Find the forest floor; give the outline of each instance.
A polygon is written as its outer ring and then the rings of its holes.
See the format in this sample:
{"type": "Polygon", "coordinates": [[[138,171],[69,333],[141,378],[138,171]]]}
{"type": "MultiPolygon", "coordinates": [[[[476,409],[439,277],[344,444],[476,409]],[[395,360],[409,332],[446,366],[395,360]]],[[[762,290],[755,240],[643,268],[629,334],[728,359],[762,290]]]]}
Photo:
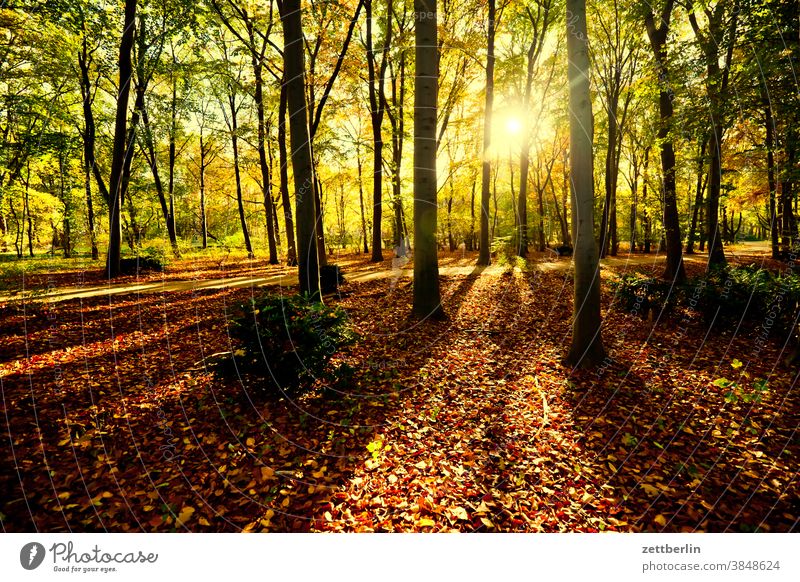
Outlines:
{"type": "MultiPolygon", "coordinates": [[[[233,349],[228,333],[231,318],[262,284],[293,285],[291,270],[237,257],[177,260],[163,273],[126,279],[108,288],[100,272],[66,267],[34,272],[16,277],[6,277],[0,307],[0,379],[3,444],[0,450],[0,524],[8,531],[793,531],[800,516],[800,395],[796,389],[797,371],[782,366],[781,345],[772,339],[759,349],[746,325],[736,333],[707,328],[701,316],[688,312],[638,318],[617,305],[607,282],[627,269],[659,275],[664,260],[641,255],[604,260],[603,338],[610,357],[595,371],[573,371],[561,363],[570,334],[572,291],[570,260],[535,254],[526,265],[498,264],[480,271],[474,267],[475,254],[456,252],[441,256],[444,321],[410,322],[411,280],[389,259],[375,266],[356,254],[337,258],[348,279],[340,294],[327,300],[344,308],[362,339],[341,356],[357,369],[350,391],[336,398],[314,392],[295,400],[259,400],[238,381],[216,377],[203,363],[207,355],[233,349]],[[744,393],[759,380],[769,381],[761,400],[726,399],[727,389],[713,383],[722,377],[736,380],[744,393]]],[[[758,244],[733,248],[734,261],[778,268],[758,244]]],[[[687,270],[696,274],[704,268],[703,256],[687,257],[687,270]]]]}

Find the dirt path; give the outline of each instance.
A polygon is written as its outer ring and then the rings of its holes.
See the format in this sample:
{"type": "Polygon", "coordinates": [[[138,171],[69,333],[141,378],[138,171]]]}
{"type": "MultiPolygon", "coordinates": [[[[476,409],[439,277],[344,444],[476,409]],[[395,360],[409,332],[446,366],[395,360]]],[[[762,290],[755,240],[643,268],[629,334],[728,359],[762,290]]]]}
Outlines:
{"type": "MultiPolygon", "coordinates": [[[[270,274],[274,267],[265,267],[263,276],[238,276],[207,279],[169,280],[168,272],[162,280],[149,280],[138,283],[61,287],[50,289],[33,289],[0,296],[0,302],[40,300],[46,299],[52,302],[115,295],[159,293],[217,289],[273,286],[278,287],[289,287],[298,285],[296,273],[286,274],[284,269],[270,274]]],[[[356,262],[345,260],[337,263],[343,268],[347,282],[364,282],[382,279],[396,281],[413,277],[413,264],[409,261],[404,264],[398,262],[378,271],[375,265],[366,266],[362,264],[351,268],[356,262]]],[[[495,264],[483,270],[478,269],[470,257],[450,257],[440,261],[440,274],[446,276],[463,276],[475,273],[496,273],[507,269],[509,265],[495,264]]],[[[622,271],[636,267],[654,267],[663,263],[664,254],[641,255],[637,254],[605,258],[601,260],[601,268],[622,271]]],[[[573,262],[567,258],[558,258],[551,252],[532,255],[528,265],[534,268],[549,272],[569,272],[573,262]]],[[[734,262],[742,262],[739,257],[746,258],[745,262],[768,256],[769,248],[767,243],[743,243],[725,250],[728,258],[734,262]]],[[[685,263],[705,264],[706,258],[704,254],[684,255],[685,263]]]]}

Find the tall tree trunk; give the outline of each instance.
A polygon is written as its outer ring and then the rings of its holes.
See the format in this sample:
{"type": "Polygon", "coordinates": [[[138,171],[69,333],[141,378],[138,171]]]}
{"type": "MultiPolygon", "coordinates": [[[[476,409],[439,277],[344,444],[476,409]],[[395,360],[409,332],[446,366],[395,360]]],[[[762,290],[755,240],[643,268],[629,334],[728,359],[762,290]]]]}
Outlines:
{"type": "Polygon", "coordinates": [[[708,192],[706,204],[706,222],[709,258],[709,266],[726,264],[719,224],[719,200],[721,189],[721,121],[716,115],[712,114],[712,125],[709,142],[709,151],[710,155],[708,181],[708,192]]]}
{"type": "Polygon", "coordinates": [[[643,225],[644,249],[644,254],[649,254],[651,251],[652,227],[652,223],[647,206],[648,182],[649,156],[650,149],[649,145],[645,150],[643,168],[643,183],[642,187],[643,225]]]}
{"type": "Polygon", "coordinates": [[[228,98],[231,116],[231,140],[233,156],[235,180],[238,209],[245,245],[248,254],[248,258],[254,258],[254,253],[246,220],[241,182],[239,158],[238,145],[238,130],[237,107],[235,95],[232,88],[228,98]]]}
{"type": "Polygon", "coordinates": [[[121,37],[118,63],[119,77],[119,91],[117,99],[111,173],[109,182],[110,186],[109,221],[109,242],[106,267],[109,278],[117,277],[120,273],[121,239],[121,221],[122,183],[127,131],[127,118],[128,102],[132,73],[131,52],[133,47],[136,10],[136,0],[125,0],[123,33],[121,37]]]}
{"type": "Polygon", "coordinates": [[[669,85],[667,46],[667,38],[675,0],[667,0],[657,26],[652,11],[648,9],[645,15],[645,24],[658,71],[659,83],[659,105],[660,121],[657,135],[660,148],[663,188],[663,217],[667,257],[664,277],[679,282],[685,281],[685,271],[682,258],[682,246],[677,205],[675,165],[675,153],[670,131],[672,123],[673,111],[672,99],[674,95],[669,85]]]}
{"type": "Polygon", "coordinates": [[[413,315],[422,318],[432,317],[439,318],[445,315],[441,304],[436,236],[437,232],[437,172],[436,168],[438,73],[438,41],[436,0],[414,0],[415,15],[416,69],[414,100],[414,241],[413,315]]]}
{"type": "MultiPolygon", "coordinates": [[[[144,138],[148,161],[153,177],[154,184],[166,226],[170,243],[172,250],[176,257],[180,256],[178,248],[175,228],[174,213],[174,207],[169,190],[165,192],[159,173],[157,155],[154,140],[147,110],[144,105],[144,100],[142,95],[141,121],[144,131],[144,138]]],[[[173,179],[170,175],[170,181],[173,179]]],[[[144,87],[140,83],[140,87],[144,87]]],[[[137,87],[137,91],[141,90],[137,87]]]]}
{"type": "Polygon", "coordinates": [[[201,226],[202,248],[206,250],[208,242],[207,219],[206,211],[205,188],[205,180],[206,160],[207,152],[202,129],[201,127],[200,140],[200,188],[200,216],[201,226]]]}
{"type": "Polygon", "coordinates": [[[720,2],[714,7],[704,9],[707,29],[705,33],[701,30],[693,10],[689,12],[689,20],[706,62],[706,93],[710,111],[709,164],[706,209],[706,222],[708,242],[708,267],[724,266],[726,262],[719,225],[719,201],[721,194],[722,155],[721,150],[724,131],[724,107],[727,100],[727,88],[738,20],[739,5],[738,0],[733,0],[724,66],[720,67],[720,49],[723,45],[723,32],[722,25],[728,3],[720,2]]]}
{"type": "Polygon", "coordinates": [[[617,101],[614,95],[612,95],[607,106],[609,113],[607,117],[607,144],[605,160],[605,174],[604,178],[605,190],[605,195],[602,215],[601,220],[599,242],[599,251],[601,259],[609,253],[611,215],[615,186],[616,187],[613,169],[615,162],[615,154],[617,147],[617,101]]]}
{"type": "Polygon", "coordinates": [[[25,218],[27,225],[28,247],[30,257],[34,257],[34,251],[33,222],[30,209],[30,160],[27,161],[27,177],[25,183],[23,215],[25,218]]]}
{"type": "Polygon", "coordinates": [[[280,191],[284,217],[287,242],[287,265],[292,266],[297,266],[297,255],[295,239],[295,229],[292,216],[292,210],[288,182],[288,166],[289,162],[287,150],[286,118],[288,103],[288,95],[287,84],[283,82],[280,90],[278,132],[280,191]]]}
{"type": "MultiPolygon", "coordinates": [[[[526,112],[520,154],[520,181],[519,194],[517,202],[517,218],[518,226],[516,235],[517,243],[517,255],[526,258],[528,250],[528,232],[527,207],[528,179],[530,161],[530,149],[531,131],[528,112],[530,108],[533,76],[535,65],[537,41],[535,37],[527,52],[527,62],[525,92],[523,98],[523,110],[526,112]]],[[[541,204],[541,191],[538,198],[541,204]]]]}
{"type": "Polygon", "coordinates": [[[480,239],[478,265],[486,266],[490,264],[489,220],[489,208],[491,192],[491,162],[489,157],[490,153],[494,94],[495,39],[496,27],[496,0],[488,0],[487,62],[486,67],[485,101],[483,146],[481,155],[482,163],[482,177],[480,227],[480,239]]]}
{"type": "Polygon", "coordinates": [[[170,240],[173,252],[176,257],[180,257],[180,252],[177,241],[177,236],[175,214],[174,191],[175,179],[175,167],[177,156],[176,142],[177,126],[177,81],[173,75],[170,109],[170,125],[168,155],[168,185],[167,194],[169,205],[169,224],[171,227],[171,236],[170,240]]]}
{"type": "Polygon", "coordinates": [[[315,197],[316,183],[311,155],[309,124],[306,102],[304,49],[301,13],[301,0],[284,0],[281,15],[284,38],[284,73],[290,124],[291,155],[294,178],[297,219],[297,247],[298,271],[301,293],[318,298],[321,302],[318,250],[316,242],[316,225],[317,221],[315,197]]]}
{"type": "Polygon", "coordinates": [[[99,252],[97,244],[97,237],[95,223],[95,217],[92,197],[91,182],[91,175],[92,171],[88,160],[84,154],[84,184],[87,208],[87,213],[88,227],[90,239],[91,251],[91,256],[93,261],[98,260],[99,256],[99,252]]]}
{"type": "Polygon", "coordinates": [[[369,250],[368,237],[364,202],[363,177],[362,161],[360,147],[356,147],[359,197],[361,222],[363,249],[363,254],[368,254],[369,250]]]}
{"type": "Polygon", "coordinates": [[[589,367],[598,365],[605,357],[601,334],[600,275],[597,248],[594,236],[593,152],[592,147],[593,122],[589,81],[590,75],[585,0],[567,0],[567,45],[569,92],[570,152],[570,174],[572,190],[572,220],[575,270],[574,279],[573,330],[571,346],[566,362],[573,367],[589,367]]]}
{"type": "Polygon", "coordinates": [[[449,181],[449,195],[447,203],[447,225],[448,247],[449,251],[451,252],[455,251],[456,247],[452,229],[452,208],[454,196],[454,187],[452,177],[449,181]]]}
{"type": "Polygon", "coordinates": [[[372,0],[365,0],[366,16],[366,39],[369,91],[370,114],[373,136],[373,217],[372,262],[383,262],[382,219],[383,139],[382,132],[382,127],[384,112],[384,94],[385,72],[387,64],[386,53],[391,37],[391,0],[387,12],[387,27],[383,45],[381,49],[382,57],[380,64],[377,70],[372,27],[372,0]]]}
{"type": "Polygon", "coordinates": [[[797,237],[797,227],[793,211],[794,187],[794,181],[793,172],[796,164],[797,156],[795,142],[796,137],[792,128],[790,126],[786,140],[786,156],[784,174],[781,191],[782,227],[782,251],[788,255],[792,250],[794,243],[797,237]]]}
{"type": "MultiPolygon", "coordinates": [[[[273,207],[271,193],[271,181],[265,146],[266,140],[266,132],[263,93],[263,78],[262,74],[263,66],[262,61],[255,53],[251,52],[251,60],[254,77],[254,98],[257,116],[257,146],[262,183],[262,193],[265,207],[269,258],[269,264],[278,264],[278,259],[275,230],[272,219],[273,207]]],[[[251,46],[255,46],[255,33],[252,20],[246,19],[247,29],[251,46]]]]}
{"type": "Polygon", "coordinates": [[[687,238],[686,250],[686,254],[694,254],[694,246],[699,210],[703,203],[705,185],[703,168],[704,168],[706,149],[708,141],[708,134],[704,134],[701,138],[700,143],[700,148],[697,165],[697,173],[695,199],[693,207],[691,222],[687,238]]]}
{"type": "Polygon", "coordinates": [[[92,107],[94,96],[92,89],[92,84],[89,77],[90,55],[85,35],[82,40],[82,48],[78,55],[80,74],[80,81],[84,119],[84,160],[85,166],[94,177],[98,186],[98,190],[105,201],[110,204],[110,196],[95,157],[96,127],[92,107]]]}
{"type": "Polygon", "coordinates": [[[66,192],[65,177],[67,173],[65,166],[63,152],[59,152],[59,176],[60,198],[64,204],[63,217],[63,237],[62,246],[64,258],[69,258],[72,252],[71,231],[71,206],[66,192]]]}
{"type": "Polygon", "coordinates": [[[629,250],[632,254],[636,249],[636,238],[638,195],[638,175],[635,174],[631,186],[631,197],[629,237],[629,250]]]}
{"type": "Polygon", "coordinates": [[[539,215],[538,220],[538,245],[537,250],[543,253],[546,247],[544,231],[544,190],[546,189],[549,179],[549,175],[547,180],[541,190],[537,188],[538,202],[538,211],[539,215]]]}
{"type": "Polygon", "coordinates": [[[392,88],[391,97],[392,107],[389,111],[389,118],[392,129],[392,179],[395,231],[394,246],[401,246],[402,240],[406,238],[404,234],[405,226],[401,187],[401,174],[405,125],[404,117],[405,89],[406,54],[404,50],[400,53],[399,72],[397,76],[390,74],[392,88]]]}
{"type": "Polygon", "coordinates": [[[465,242],[466,250],[473,251],[475,246],[475,202],[476,184],[477,180],[473,179],[471,190],[470,203],[470,228],[468,237],[465,242]]]}
{"type": "Polygon", "coordinates": [[[769,211],[770,231],[772,258],[776,259],[780,257],[779,238],[779,222],[777,213],[776,202],[777,190],[774,155],[775,141],[774,133],[775,131],[775,125],[771,107],[768,99],[765,99],[765,111],[766,141],[765,145],[767,152],[767,171],[769,194],[769,211]]]}

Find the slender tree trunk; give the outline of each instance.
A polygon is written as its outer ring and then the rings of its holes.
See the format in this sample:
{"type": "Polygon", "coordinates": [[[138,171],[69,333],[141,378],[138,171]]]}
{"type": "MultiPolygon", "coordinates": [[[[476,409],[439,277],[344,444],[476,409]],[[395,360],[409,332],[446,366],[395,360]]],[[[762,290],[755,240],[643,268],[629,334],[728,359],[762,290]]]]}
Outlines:
{"type": "Polygon", "coordinates": [[[599,250],[601,259],[609,253],[610,233],[610,220],[613,196],[615,187],[613,174],[614,158],[617,146],[617,119],[616,117],[617,105],[616,99],[612,96],[607,106],[610,113],[607,119],[608,128],[607,131],[607,144],[605,162],[605,174],[604,178],[605,188],[605,196],[601,220],[599,242],[599,250]]]}
{"type": "Polygon", "coordinates": [[[776,259],[780,257],[779,238],[779,222],[776,209],[776,203],[777,189],[774,154],[775,142],[774,135],[775,125],[771,107],[769,101],[766,99],[765,108],[766,142],[765,146],[767,151],[767,171],[769,194],[769,209],[770,231],[772,258],[776,259]]]}
{"type": "Polygon", "coordinates": [[[700,143],[700,148],[697,166],[697,173],[695,199],[690,226],[687,238],[686,250],[686,254],[694,254],[694,246],[699,210],[703,203],[704,192],[705,186],[703,169],[705,160],[706,148],[708,141],[708,135],[704,133],[700,143]]]}
{"type": "MultiPolygon", "coordinates": [[[[525,115],[524,127],[520,152],[520,185],[517,206],[518,227],[516,235],[517,241],[517,255],[526,258],[528,250],[528,239],[527,232],[528,228],[527,213],[528,178],[530,162],[530,129],[529,115],[525,115]]],[[[536,58],[537,38],[533,40],[527,52],[527,62],[525,92],[523,98],[523,111],[529,111],[532,92],[532,84],[536,58]]],[[[539,192],[539,200],[541,208],[541,192],[539,192]]],[[[540,232],[540,241],[544,240],[540,232]]]]}
{"type": "Polygon", "coordinates": [[[360,149],[358,146],[356,150],[357,158],[358,186],[359,192],[360,211],[362,232],[363,250],[364,255],[369,253],[368,237],[364,201],[363,178],[362,161],[360,149]]]}
{"type": "MultiPolygon", "coordinates": [[[[273,209],[271,193],[271,181],[265,146],[266,140],[265,117],[263,95],[262,61],[253,53],[251,53],[254,78],[254,98],[257,116],[257,146],[262,183],[262,191],[266,216],[267,236],[268,242],[269,264],[278,264],[278,259],[275,230],[272,219],[273,209]]],[[[255,41],[252,21],[247,19],[247,28],[251,44],[255,47],[255,41]]]]}
{"type": "Polygon", "coordinates": [[[712,113],[712,125],[709,143],[709,151],[710,155],[708,181],[708,194],[706,204],[706,220],[709,260],[709,266],[726,264],[719,224],[719,200],[721,189],[721,131],[720,122],[712,113]]]}
{"type": "Polygon", "coordinates": [[[386,51],[391,35],[391,11],[387,17],[387,31],[381,51],[383,56],[378,70],[376,70],[376,60],[373,40],[372,19],[372,0],[365,0],[366,16],[366,39],[369,91],[370,113],[373,136],[373,217],[372,262],[383,262],[382,217],[383,142],[382,129],[384,110],[383,96],[384,92],[384,77],[386,65],[386,51]]]}
{"type": "Polygon", "coordinates": [[[295,229],[292,216],[292,210],[288,182],[288,166],[289,162],[287,150],[286,118],[288,103],[288,95],[287,84],[283,82],[280,90],[279,105],[278,140],[280,171],[279,169],[280,185],[280,192],[283,209],[287,242],[287,265],[292,266],[297,266],[297,255],[295,239],[295,229]]]}
{"type": "Polygon", "coordinates": [[[593,122],[589,81],[590,75],[585,0],[567,0],[567,41],[569,92],[570,152],[570,174],[572,190],[572,220],[575,270],[574,279],[573,330],[571,346],[566,362],[573,367],[589,367],[598,365],[605,357],[601,334],[600,275],[597,249],[594,236],[593,152],[592,147],[593,122]]]}
{"type": "Polygon", "coordinates": [[[660,152],[663,182],[663,216],[667,256],[664,277],[679,282],[685,281],[685,271],[682,258],[682,247],[677,206],[674,148],[670,132],[673,114],[673,93],[669,86],[667,47],[667,39],[674,0],[668,0],[657,26],[653,13],[648,11],[645,17],[645,24],[658,71],[660,89],[659,94],[659,105],[660,121],[657,135],[660,146],[660,152]]]}
{"type": "MultiPolygon", "coordinates": [[[[146,145],[148,161],[153,177],[154,184],[166,226],[171,247],[176,257],[180,256],[178,249],[174,217],[174,207],[169,190],[165,191],[159,174],[157,155],[154,140],[147,110],[144,106],[144,99],[142,98],[141,120],[144,131],[144,140],[146,145]]],[[[171,182],[173,176],[168,176],[171,182]]],[[[168,188],[172,187],[168,183],[168,188]]]]}
{"type": "Polygon", "coordinates": [[[98,260],[99,256],[99,252],[97,244],[97,237],[95,223],[95,217],[93,205],[91,186],[91,176],[92,170],[86,157],[84,154],[84,184],[87,208],[87,217],[91,248],[91,256],[93,261],[98,260]]]}
{"type": "Polygon", "coordinates": [[[452,230],[452,208],[454,196],[454,189],[453,180],[449,179],[449,195],[447,203],[447,225],[448,247],[450,252],[455,251],[456,245],[452,230]]]}
{"type": "Polygon", "coordinates": [[[82,51],[78,54],[79,62],[81,89],[84,118],[84,152],[85,164],[89,171],[94,176],[98,186],[98,190],[103,198],[108,203],[110,199],[109,193],[98,166],[95,157],[96,127],[92,109],[93,99],[92,85],[89,76],[89,52],[85,36],[82,40],[82,51]]]}
{"type": "Polygon", "coordinates": [[[315,197],[316,182],[311,154],[308,113],[306,103],[304,50],[301,11],[301,0],[284,0],[281,16],[284,38],[284,73],[290,124],[291,155],[294,178],[297,219],[297,247],[298,271],[301,293],[318,298],[321,302],[318,250],[316,242],[316,225],[317,221],[315,197]]]}
{"type": "Polygon", "coordinates": [[[546,247],[544,232],[544,190],[547,185],[546,181],[544,187],[538,190],[538,210],[539,214],[538,227],[538,251],[543,252],[546,247]]]}
{"type": "Polygon", "coordinates": [[[119,73],[118,94],[116,110],[114,140],[110,181],[109,226],[109,242],[106,267],[109,278],[117,277],[120,273],[121,239],[121,227],[122,179],[126,144],[128,100],[132,75],[131,52],[133,47],[136,10],[136,0],[125,0],[123,33],[121,37],[118,66],[119,73]]]}
{"type": "Polygon", "coordinates": [[[69,258],[72,254],[71,231],[71,207],[66,192],[65,177],[67,173],[64,162],[64,155],[61,151],[59,154],[59,177],[60,197],[64,205],[63,216],[63,235],[62,248],[64,258],[69,258]]]}
{"type": "Polygon", "coordinates": [[[249,258],[254,258],[254,253],[246,220],[241,182],[238,146],[238,130],[237,107],[235,96],[232,91],[229,97],[229,104],[231,116],[231,141],[233,154],[234,170],[237,200],[239,214],[245,245],[249,258]]]}
{"type": "Polygon", "coordinates": [[[644,248],[644,253],[648,255],[651,251],[652,229],[652,224],[647,205],[648,183],[648,177],[649,157],[650,147],[648,146],[645,150],[644,156],[643,173],[642,199],[643,213],[643,226],[644,248]]]}
{"type": "Polygon", "coordinates": [[[797,237],[797,227],[793,211],[793,201],[795,196],[793,171],[796,165],[797,155],[795,142],[796,138],[796,134],[793,128],[789,127],[787,130],[786,143],[786,154],[785,167],[781,190],[782,230],[782,250],[787,255],[791,252],[797,237]]]}
{"type": "Polygon", "coordinates": [[[200,218],[201,226],[202,248],[206,250],[208,241],[206,206],[205,193],[205,171],[207,166],[206,159],[207,156],[206,145],[204,141],[203,131],[201,127],[200,136],[200,172],[199,176],[200,186],[200,218]]]}
{"type": "Polygon", "coordinates": [[[437,177],[436,162],[437,140],[438,52],[437,9],[436,0],[414,0],[415,20],[416,62],[414,124],[414,239],[415,243],[412,314],[423,319],[429,317],[440,318],[444,316],[440,294],[436,233],[437,229],[437,177]]]}
{"type": "Polygon", "coordinates": [[[404,213],[402,204],[401,175],[405,124],[404,117],[406,54],[404,50],[400,53],[399,74],[391,77],[392,89],[391,97],[392,105],[389,116],[392,129],[392,145],[393,163],[392,182],[395,220],[394,218],[396,235],[395,246],[401,246],[402,239],[406,238],[404,234],[404,213]]]}
{"type": "Polygon", "coordinates": [[[28,248],[30,257],[34,256],[33,226],[33,222],[30,209],[30,160],[28,160],[27,167],[27,178],[25,184],[23,214],[27,224],[28,248]]]}
{"type": "Polygon", "coordinates": [[[466,250],[473,251],[475,244],[475,207],[476,179],[474,179],[472,183],[470,202],[470,229],[468,237],[465,242],[466,250]]]}
{"type": "Polygon", "coordinates": [[[170,111],[170,125],[168,155],[168,185],[167,194],[169,205],[169,213],[168,232],[170,232],[170,240],[173,252],[176,257],[180,257],[180,252],[177,240],[177,235],[175,215],[174,190],[175,180],[175,167],[177,156],[176,144],[177,124],[177,82],[173,75],[170,111]]]}
{"type": "Polygon", "coordinates": [[[484,126],[482,157],[482,177],[480,227],[480,239],[478,265],[487,266],[490,262],[489,221],[489,208],[491,192],[491,167],[490,154],[494,92],[495,41],[496,25],[496,0],[488,0],[487,64],[486,69],[484,126]]]}

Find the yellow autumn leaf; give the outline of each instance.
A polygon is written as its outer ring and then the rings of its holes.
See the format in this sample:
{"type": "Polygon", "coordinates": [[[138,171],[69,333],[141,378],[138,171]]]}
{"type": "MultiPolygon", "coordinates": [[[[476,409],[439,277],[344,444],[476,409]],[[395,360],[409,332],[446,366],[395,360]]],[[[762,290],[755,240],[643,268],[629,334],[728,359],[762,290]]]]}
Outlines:
{"type": "Polygon", "coordinates": [[[255,439],[251,437],[250,437],[246,439],[246,445],[249,447],[253,447],[255,444],[255,439]]]}
{"type": "Polygon", "coordinates": [[[194,508],[190,506],[186,506],[181,509],[177,518],[176,525],[180,525],[186,523],[192,516],[195,512],[194,508]]]}
{"type": "Polygon", "coordinates": [[[655,523],[661,526],[665,526],[667,522],[667,521],[666,517],[662,514],[658,514],[654,519],[655,523]]]}
{"type": "Polygon", "coordinates": [[[651,485],[646,483],[641,483],[640,486],[647,494],[651,496],[656,496],[660,494],[659,490],[655,487],[651,485]]]}
{"type": "Polygon", "coordinates": [[[431,527],[435,526],[435,521],[429,518],[421,518],[416,524],[420,527],[431,527]]]}
{"type": "Polygon", "coordinates": [[[461,520],[465,520],[465,521],[469,519],[468,514],[465,508],[459,506],[454,508],[450,510],[454,517],[461,520]]]}

